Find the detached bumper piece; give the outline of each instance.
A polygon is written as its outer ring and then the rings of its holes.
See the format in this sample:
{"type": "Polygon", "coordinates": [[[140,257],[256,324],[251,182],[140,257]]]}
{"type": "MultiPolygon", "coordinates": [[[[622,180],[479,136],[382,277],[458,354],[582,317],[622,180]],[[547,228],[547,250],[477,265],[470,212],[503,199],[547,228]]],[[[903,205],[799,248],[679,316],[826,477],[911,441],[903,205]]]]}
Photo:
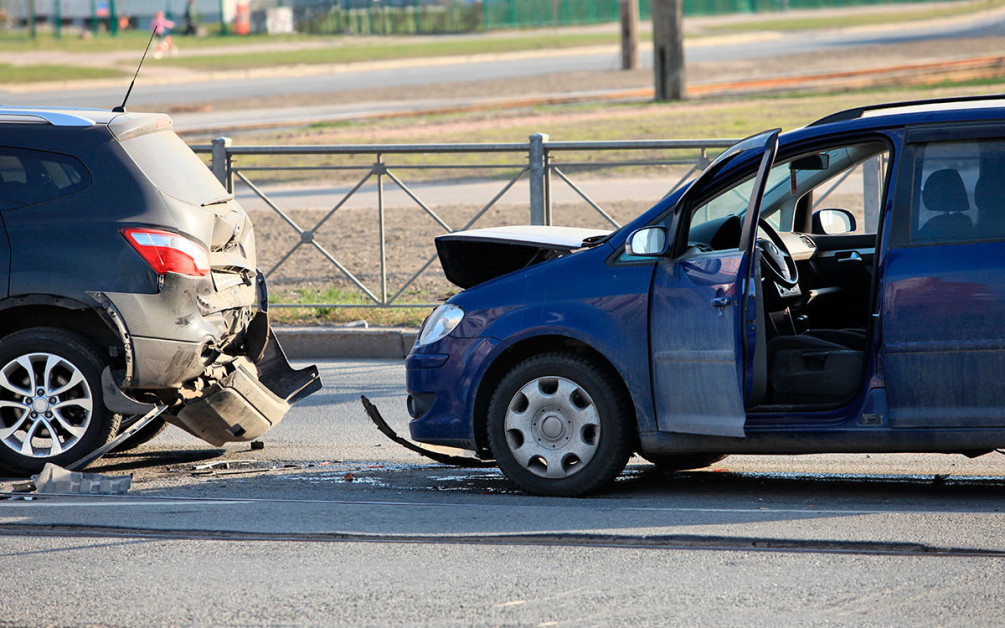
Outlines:
{"type": "Polygon", "coordinates": [[[280,422],[293,404],[322,388],[322,383],[316,365],[297,370],[290,365],[273,331],[268,327],[268,338],[257,364],[246,358],[240,358],[234,362],[234,370],[206,389],[201,396],[185,405],[174,418],[189,432],[216,446],[229,442],[249,441],[259,437],[280,422]]]}
{"type": "Polygon", "coordinates": [[[364,394],[361,401],[367,414],[380,431],[392,441],[412,451],[443,464],[468,468],[482,468],[495,466],[494,463],[470,457],[454,456],[433,451],[415,444],[397,435],[391,427],[383,418],[376,407],[364,394]]]}

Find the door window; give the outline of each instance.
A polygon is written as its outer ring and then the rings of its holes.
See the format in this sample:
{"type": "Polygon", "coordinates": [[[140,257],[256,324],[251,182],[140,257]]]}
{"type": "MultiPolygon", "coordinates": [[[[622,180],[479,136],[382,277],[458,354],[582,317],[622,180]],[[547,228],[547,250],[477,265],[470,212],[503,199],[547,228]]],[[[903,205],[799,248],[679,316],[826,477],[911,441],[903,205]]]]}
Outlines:
{"type": "Polygon", "coordinates": [[[1005,140],[976,140],[936,142],[919,145],[912,193],[910,240],[917,243],[934,243],[1005,238],[1005,140]]]}
{"type": "MultiPolygon", "coordinates": [[[[889,152],[887,145],[881,142],[866,142],[791,157],[773,166],[769,173],[762,202],[761,217],[778,231],[796,231],[809,232],[809,213],[826,208],[840,208],[848,211],[856,218],[853,233],[874,235],[877,230],[889,152]]],[[[755,179],[749,177],[719,193],[694,208],[688,233],[689,246],[717,250],[739,247],[740,220],[749,203],[755,179]]]]}

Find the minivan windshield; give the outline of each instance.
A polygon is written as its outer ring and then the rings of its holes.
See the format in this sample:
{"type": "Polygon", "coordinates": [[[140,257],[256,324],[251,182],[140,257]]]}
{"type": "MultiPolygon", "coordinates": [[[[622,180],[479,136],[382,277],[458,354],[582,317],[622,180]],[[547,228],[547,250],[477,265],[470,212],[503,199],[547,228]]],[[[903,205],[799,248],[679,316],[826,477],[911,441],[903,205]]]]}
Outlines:
{"type": "Polygon", "coordinates": [[[206,166],[190,148],[172,130],[163,130],[155,132],[136,135],[121,142],[122,146],[151,182],[165,194],[184,202],[199,205],[212,203],[226,196],[227,192],[206,166]]]}

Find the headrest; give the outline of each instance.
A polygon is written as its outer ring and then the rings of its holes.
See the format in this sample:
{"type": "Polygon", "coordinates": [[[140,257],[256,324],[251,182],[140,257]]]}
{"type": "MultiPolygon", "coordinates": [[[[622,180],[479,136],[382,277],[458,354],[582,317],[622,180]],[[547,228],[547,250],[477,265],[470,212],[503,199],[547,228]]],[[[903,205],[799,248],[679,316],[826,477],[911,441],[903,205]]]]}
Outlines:
{"type": "Polygon", "coordinates": [[[923,201],[927,209],[934,212],[967,212],[970,208],[965,186],[959,172],[954,169],[941,169],[931,173],[925,183],[923,190],[923,201]]]}
{"type": "Polygon", "coordinates": [[[993,212],[1005,209],[1005,177],[1001,176],[983,176],[977,180],[974,192],[974,197],[975,203],[978,209],[983,212],[993,211],[993,212]]]}

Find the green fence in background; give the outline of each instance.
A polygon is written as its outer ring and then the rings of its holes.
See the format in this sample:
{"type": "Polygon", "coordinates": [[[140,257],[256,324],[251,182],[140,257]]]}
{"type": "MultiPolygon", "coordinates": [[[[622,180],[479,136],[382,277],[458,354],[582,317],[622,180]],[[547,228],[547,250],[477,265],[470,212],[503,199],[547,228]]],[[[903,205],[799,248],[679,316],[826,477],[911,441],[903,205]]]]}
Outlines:
{"type": "Polygon", "coordinates": [[[56,38],[61,38],[67,26],[74,25],[74,33],[86,32],[95,35],[100,32],[117,33],[120,25],[116,5],[123,0],[0,0],[0,40],[33,39],[42,31],[56,38]]]}
{"type": "MultiPolygon", "coordinates": [[[[481,3],[483,11],[483,26],[486,30],[596,24],[620,21],[619,0],[485,0],[481,3]]],[[[912,2],[918,0],[683,0],[684,15],[695,16],[777,11],[788,9],[802,9],[887,4],[902,2],[912,2]]],[[[651,0],[639,0],[641,20],[651,19],[651,0]]]]}

